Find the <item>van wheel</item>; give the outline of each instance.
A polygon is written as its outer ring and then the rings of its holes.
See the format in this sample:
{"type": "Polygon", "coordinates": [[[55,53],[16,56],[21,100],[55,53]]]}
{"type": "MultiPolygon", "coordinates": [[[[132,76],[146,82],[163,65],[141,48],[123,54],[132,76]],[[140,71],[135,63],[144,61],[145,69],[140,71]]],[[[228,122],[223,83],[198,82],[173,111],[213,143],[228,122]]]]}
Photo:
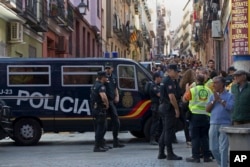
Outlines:
{"type": "Polygon", "coordinates": [[[145,136],[143,132],[141,131],[130,131],[131,134],[135,137],[140,138],[144,138],[145,136]]]}
{"type": "Polygon", "coordinates": [[[40,139],[42,134],[42,130],[40,125],[39,122],[33,119],[22,119],[15,123],[14,128],[14,139],[17,145],[22,145],[24,146],[33,145],[37,144],[40,139]]]}
{"type": "Polygon", "coordinates": [[[150,131],[152,122],[152,118],[151,118],[147,119],[147,120],[144,125],[143,131],[146,139],[148,142],[150,139],[150,131]]]}

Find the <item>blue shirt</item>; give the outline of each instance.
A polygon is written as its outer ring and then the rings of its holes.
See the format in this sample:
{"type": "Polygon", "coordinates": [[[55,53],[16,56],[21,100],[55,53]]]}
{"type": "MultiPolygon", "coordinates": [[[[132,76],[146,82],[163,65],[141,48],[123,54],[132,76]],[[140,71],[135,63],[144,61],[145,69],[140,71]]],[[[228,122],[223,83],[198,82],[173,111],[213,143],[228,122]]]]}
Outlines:
{"type": "MultiPolygon", "coordinates": [[[[231,119],[231,114],[233,110],[234,104],[234,98],[233,94],[230,93],[225,90],[225,91],[220,94],[220,98],[226,102],[225,105],[226,103],[225,107],[219,102],[215,102],[215,103],[211,111],[210,122],[210,124],[214,124],[221,125],[221,124],[226,125],[231,125],[232,120],[231,119]]],[[[214,99],[214,95],[211,95],[208,104],[212,102],[214,99]]]]}

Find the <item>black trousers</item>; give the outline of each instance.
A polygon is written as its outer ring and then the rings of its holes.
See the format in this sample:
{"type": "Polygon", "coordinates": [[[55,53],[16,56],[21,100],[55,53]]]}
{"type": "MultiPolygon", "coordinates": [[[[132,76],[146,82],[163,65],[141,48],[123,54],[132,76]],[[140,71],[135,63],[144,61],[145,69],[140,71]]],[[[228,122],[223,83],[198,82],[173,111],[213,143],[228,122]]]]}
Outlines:
{"type": "Polygon", "coordinates": [[[202,148],[204,158],[209,158],[211,154],[210,155],[209,146],[209,138],[208,134],[209,130],[209,117],[205,115],[197,114],[193,114],[191,120],[191,133],[192,151],[192,155],[193,157],[198,159],[200,157],[201,149],[199,148],[202,148]]]}
{"type": "Polygon", "coordinates": [[[113,101],[109,101],[109,108],[107,112],[109,117],[110,117],[111,121],[112,127],[113,138],[116,139],[118,138],[119,128],[120,130],[120,121],[117,113],[117,109],[113,101]]]}
{"type": "Polygon", "coordinates": [[[160,149],[166,148],[165,147],[166,145],[167,149],[167,153],[169,154],[173,154],[172,142],[175,135],[175,111],[166,111],[169,113],[167,114],[162,115],[163,130],[162,131],[159,141],[159,145],[160,149]]]}
{"type": "Polygon", "coordinates": [[[95,131],[95,146],[99,147],[100,146],[101,146],[104,140],[104,137],[107,130],[107,121],[106,114],[101,112],[98,112],[98,114],[94,115],[95,131]]]}
{"type": "Polygon", "coordinates": [[[152,111],[152,121],[150,131],[150,137],[155,138],[159,138],[160,135],[162,130],[162,121],[160,115],[158,111],[152,111]]]}

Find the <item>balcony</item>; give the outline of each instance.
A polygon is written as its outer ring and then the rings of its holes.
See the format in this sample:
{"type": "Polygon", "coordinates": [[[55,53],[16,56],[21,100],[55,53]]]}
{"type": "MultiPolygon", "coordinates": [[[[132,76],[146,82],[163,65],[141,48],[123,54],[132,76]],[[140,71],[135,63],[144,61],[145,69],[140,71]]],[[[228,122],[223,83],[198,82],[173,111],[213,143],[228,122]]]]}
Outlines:
{"type": "Polygon", "coordinates": [[[66,29],[69,31],[73,31],[74,30],[73,19],[74,19],[73,14],[73,7],[68,4],[68,11],[67,20],[66,29]]]}
{"type": "Polygon", "coordinates": [[[122,36],[120,37],[122,42],[124,42],[125,45],[129,45],[130,35],[130,31],[128,26],[124,25],[122,25],[122,36]]]}
{"type": "Polygon", "coordinates": [[[32,24],[31,22],[30,26],[31,28],[38,32],[47,32],[48,30],[48,25],[47,10],[47,5],[46,1],[40,1],[37,5],[38,9],[37,7],[38,14],[37,12],[37,20],[36,24],[32,24]]]}
{"type": "Polygon", "coordinates": [[[151,16],[147,5],[144,1],[144,8],[147,18],[149,21],[150,23],[151,19],[151,16]]]}
{"type": "Polygon", "coordinates": [[[59,22],[59,26],[64,27],[66,30],[71,32],[74,31],[73,18],[74,20],[73,13],[73,8],[69,3],[67,6],[67,14],[64,22],[60,23],[59,22]]]}
{"type": "Polygon", "coordinates": [[[22,6],[23,5],[24,6],[23,11],[24,12],[18,15],[22,16],[25,20],[26,18],[26,24],[27,24],[34,30],[38,32],[45,32],[49,29],[46,28],[48,27],[47,22],[47,5],[46,1],[41,1],[37,2],[36,0],[29,0],[31,1],[26,1],[26,3],[22,4],[22,2],[23,1],[18,1],[18,3],[17,4],[22,6]],[[19,4],[20,2],[21,4],[19,4]]]}
{"type": "Polygon", "coordinates": [[[38,11],[36,4],[36,0],[31,0],[26,2],[29,2],[24,4],[24,8],[23,17],[27,20],[27,24],[32,25],[36,25],[37,23],[37,9],[38,11]]]}
{"type": "Polygon", "coordinates": [[[65,12],[64,0],[59,0],[55,1],[52,1],[50,4],[50,9],[49,16],[52,18],[56,21],[58,25],[62,25],[62,26],[67,24],[67,22],[65,16],[66,13],[65,12]]]}
{"type": "Polygon", "coordinates": [[[166,11],[165,7],[163,8],[162,9],[162,16],[165,17],[166,15],[166,11]]]}
{"type": "Polygon", "coordinates": [[[121,32],[120,21],[119,16],[116,14],[114,14],[113,23],[113,32],[116,33],[116,34],[121,32]]]}
{"type": "Polygon", "coordinates": [[[165,22],[163,22],[161,28],[163,29],[161,30],[166,30],[166,26],[165,22]]]}
{"type": "Polygon", "coordinates": [[[18,13],[21,13],[22,11],[22,1],[20,0],[0,0],[0,2],[1,2],[14,11],[18,13]]]}
{"type": "Polygon", "coordinates": [[[139,1],[137,0],[134,1],[134,6],[135,14],[138,14],[139,12],[139,1]]]}

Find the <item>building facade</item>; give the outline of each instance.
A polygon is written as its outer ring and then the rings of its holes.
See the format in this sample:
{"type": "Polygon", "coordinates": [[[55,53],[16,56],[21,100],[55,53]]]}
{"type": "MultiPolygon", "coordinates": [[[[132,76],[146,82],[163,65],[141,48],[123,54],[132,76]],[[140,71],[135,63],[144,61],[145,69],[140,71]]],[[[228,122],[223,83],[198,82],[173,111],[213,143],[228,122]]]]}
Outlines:
{"type": "MultiPolygon", "coordinates": [[[[118,53],[119,57],[130,58],[139,61],[151,60],[155,54],[159,54],[155,50],[155,44],[162,49],[162,54],[167,54],[166,34],[163,32],[161,41],[156,40],[156,24],[159,24],[157,10],[157,1],[143,0],[116,0],[104,1],[98,0],[94,1],[86,0],[20,0],[0,0],[0,7],[1,12],[0,17],[0,56],[20,57],[102,57],[110,53],[111,58],[113,52],[118,53]]],[[[167,28],[163,20],[163,31],[167,28]]],[[[161,7],[160,12],[165,13],[165,9],[161,7]]]]}

